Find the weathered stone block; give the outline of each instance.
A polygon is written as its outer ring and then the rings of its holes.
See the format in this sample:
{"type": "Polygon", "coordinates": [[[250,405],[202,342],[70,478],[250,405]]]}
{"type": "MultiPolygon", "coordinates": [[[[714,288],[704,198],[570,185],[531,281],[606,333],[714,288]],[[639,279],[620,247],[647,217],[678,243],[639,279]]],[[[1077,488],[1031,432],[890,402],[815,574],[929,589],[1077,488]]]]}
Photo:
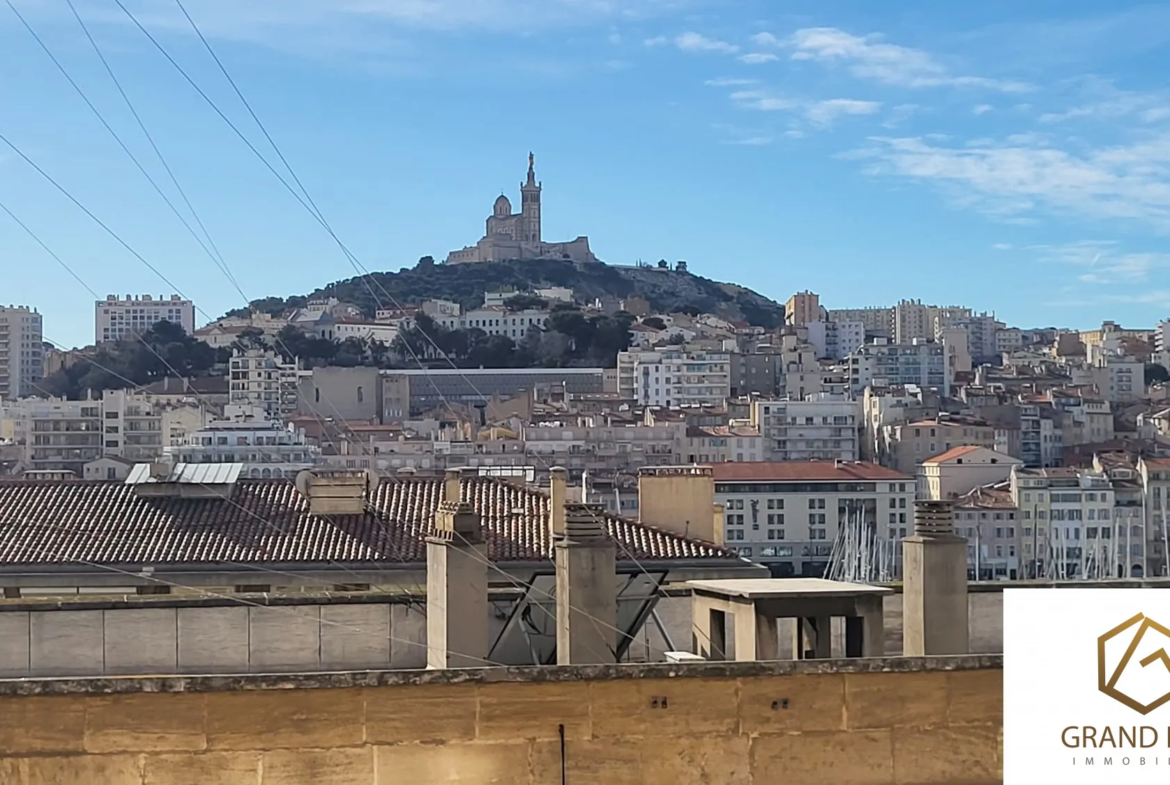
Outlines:
{"type": "Polygon", "coordinates": [[[839,674],[823,675],[802,675],[779,678],[764,678],[742,679],[740,687],[740,709],[741,731],[749,735],[775,733],[843,730],[845,726],[844,676],[839,674]]]}
{"type": "Polygon", "coordinates": [[[249,667],[252,672],[277,672],[307,670],[319,670],[321,648],[319,606],[298,608],[276,607],[271,608],[249,607],[249,667]]]}
{"type": "Polygon", "coordinates": [[[846,728],[852,729],[885,728],[903,726],[924,727],[945,724],[947,715],[949,694],[947,672],[922,672],[918,673],[874,673],[845,675],[846,728]]]}
{"type": "Polygon", "coordinates": [[[991,785],[1002,782],[1002,759],[999,742],[999,729],[989,725],[927,729],[899,728],[893,730],[894,766],[898,785],[935,785],[942,782],[951,785],[991,785]]]}
{"type": "Polygon", "coordinates": [[[21,761],[22,785],[79,785],[83,784],[120,785],[142,785],[141,758],[136,755],[78,755],[58,757],[36,757],[26,758],[21,761]]]}
{"type": "Polygon", "coordinates": [[[564,724],[566,738],[591,738],[589,684],[582,682],[561,683],[499,684],[483,685],[478,689],[479,711],[476,738],[483,740],[509,741],[550,739],[559,738],[558,726],[564,724]]]}
{"type": "Polygon", "coordinates": [[[976,670],[974,671],[956,671],[948,674],[950,697],[947,719],[949,724],[1003,723],[1003,670],[976,670]]]}
{"type": "Polygon", "coordinates": [[[207,752],[196,754],[167,754],[146,756],[143,781],[143,785],[241,785],[259,785],[261,755],[254,752],[207,752]]]}
{"type": "Polygon", "coordinates": [[[8,756],[68,752],[84,752],[85,706],[89,699],[82,697],[0,697],[0,755],[8,756]]]}
{"type": "Polygon", "coordinates": [[[643,750],[642,784],[647,785],[707,785],[712,782],[721,785],[752,785],[749,750],[750,740],[744,735],[677,737],[662,745],[645,745],[643,750]]]}
{"type": "Polygon", "coordinates": [[[29,632],[30,646],[30,671],[41,676],[69,676],[102,675],[103,667],[103,612],[99,610],[71,611],[56,610],[32,613],[30,620],[29,632]]]}
{"type": "Polygon", "coordinates": [[[184,673],[246,673],[248,669],[248,607],[177,608],[178,648],[178,671],[184,673]]]}
{"type": "Polygon", "coordinates": [[[326,670],[389,668],[391,663],[390,620],[390,606],[385,604],[359,604],[353,605],[324,606],[320,607],[321,667],[326,670]]]}
{"type": "Polygon", "coordinates": [[[374,765],[374,747],[326,750],[282,750],[263,753],[261,785],[300,785],[304,783],[314,785],[369,785],[375,782],[374,765]]]}
{"type": "Polygon", "coordinates": [[[888,730],[822,732],[758,737],[751,740],[752,783],[779,783],[793,785],[895,785],[891,736],[888,730]]]}
{"type": "Polygon", "coordinates": [[[363,694],[359,689],[294,689],[259,692],[240,692],[207,694],[206,723],[207,744],[209,749],[254,749],[325,748],[360,745],[363,740],[363,694]]]}
{"type": "Polygon", "coordinates": [[[408,744],[375,747],[376,782],[380,785],[419,785],[423,783],[438,785],[517,785],[532,782],[559,782],[559,767],[556,771],[556,779],[532,779],[530,762],[531,742],[478,743],[474,742],[437,745],[408,744]]]}
{"type": "Polygon", "coordinates": [[[366,718],[366,742],[374,744],[392,744],[410,742],[443,741],[448,742],[474,739],[476,734],[477,690],[476,685],[423,685],[419,686],[388,688],[373,688],[365,691],[366,718]]]}
{"type": "Polygon", "coordinates": [[[92,697],[87,704],[85,750],[91,753],[179,751],[198,751],[206,748],[204,728],[205,696],[198,694],[156,695],[123,695],[92,697]]]}
{"type": "Polygon", "coordinates": [[[105,673],[112,675],[174,673],[177,668],[177,608],[153,608],[149,609],[123,609],[103,611],[105,673]]]}
{"type": "Polygon", "coordinates": [[[676,736],[694,734],[735,734],[738,729],[738,684],[731,680],[681,680],[645,680],[597,682],[591,684],[593,735],[597,737],[630,736],[676,736]]]}
{"type": "Polygon", "coordinates": [[[30,614],[26,612],[0,612],[0,678],[24,677],[29,675],[30,637],[29,632],[30,614]]]}
{"type": "MultiPolygon", "coordinates": [[[[605,738],[590,740],[567,740],[564,751],[566,780],[575,785],[642,785],[645,781],[643,756],[650,758],[659,754],[642,739],[605,738]]],[[[561,747],[559,741],[536,741],[532,756],[532,783],[559,783],[561,779],[561,747]]]]}

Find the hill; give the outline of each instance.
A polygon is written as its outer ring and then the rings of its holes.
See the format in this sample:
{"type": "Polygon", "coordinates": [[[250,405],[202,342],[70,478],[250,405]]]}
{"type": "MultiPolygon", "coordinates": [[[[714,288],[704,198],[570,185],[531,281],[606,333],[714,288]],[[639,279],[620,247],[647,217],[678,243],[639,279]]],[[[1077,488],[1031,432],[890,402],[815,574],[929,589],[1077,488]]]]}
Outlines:
{"type": "Polygon", "coordinates": [[[637,296],[646,299],[655,310],[663,312],[706,312],[731,320],[741,320],[770,329],[783,323],[783,306],[749,289],[696,276],[686,271],[657,267],[618,267],[600,263],[576,264],[567,260],[536,260],[491,262],[457,265],[438,265],[429,257],[425,257],[413,268],[404,268],[397,273],[379,272],[333,283],[306,296],[272,297],[252,302],[254,308],[276,314],[288,308],[303,306],[310,297],[331,296],[358,306],[372,318],[380,301],[389,306],[385,292],[402,304],[416,304],[428,299],[450,299],[469,309],[482,304],[484,292],[511,288],[519,291],[545,287],[570,287],[578,299],[591,299],[608,295],[622,298],[637,296]]]}

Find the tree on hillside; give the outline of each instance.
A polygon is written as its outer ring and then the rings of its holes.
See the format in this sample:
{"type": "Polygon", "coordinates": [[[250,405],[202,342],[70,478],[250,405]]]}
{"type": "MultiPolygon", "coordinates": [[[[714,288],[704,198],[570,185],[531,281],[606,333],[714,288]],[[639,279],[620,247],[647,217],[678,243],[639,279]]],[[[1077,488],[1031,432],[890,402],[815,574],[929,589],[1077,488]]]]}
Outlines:
{"type": "Polygon", "coordinates": [[[1145,366],[1145,382],[1146,386],[1159,383],[1170,382],[1170,370],[1159,364],[1151,363],[1145,366]]]}
{"type": "Polygon", "coordinates": [[[651,316],[642,319],[641,324],[645,326],[660,330],[666,329],[667,326],[665,322],[661,317],[655,316],[651,316]]]}

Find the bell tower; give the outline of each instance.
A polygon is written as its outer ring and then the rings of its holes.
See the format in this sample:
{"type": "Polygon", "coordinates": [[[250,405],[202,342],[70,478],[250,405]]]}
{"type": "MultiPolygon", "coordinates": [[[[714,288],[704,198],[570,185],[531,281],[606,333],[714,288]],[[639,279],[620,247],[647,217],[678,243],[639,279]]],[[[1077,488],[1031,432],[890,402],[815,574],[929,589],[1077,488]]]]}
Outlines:
{"type": "Polygon", "coordinates": [[[542,243],[541,216],[541,184],[536,181],[534,169],[534,156],[530,151],[528,159],[527,181],[521,186],[521,241],[528,243],[542,243]]]}

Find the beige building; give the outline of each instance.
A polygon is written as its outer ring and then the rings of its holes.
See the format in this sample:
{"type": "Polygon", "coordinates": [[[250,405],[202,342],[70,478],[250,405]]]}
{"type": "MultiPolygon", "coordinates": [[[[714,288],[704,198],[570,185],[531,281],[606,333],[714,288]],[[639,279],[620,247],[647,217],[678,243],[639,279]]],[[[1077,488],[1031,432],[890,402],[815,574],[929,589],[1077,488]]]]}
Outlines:
{"type": "Polygon", "coordinates": [[[686,429],[685,445],[681,451],[679,463],[692,463],[757,462],[768,458],[764,446],[764,441],[758,429],[751,426],[736,425],[734,426],[693,426],[686,429]]]}
{"type": "Polygon", "coordinates": [[[822,312],[818,295],[809,291],[793,294],[785,303],[785,324],[795,326],[804,326],[810,323],[822,321],[822,312]]]}
{"type": "Polygon", "coordinates": [[[913,532],[914,478],[874,464],[855,462],[813,461],[786,462],[728,463],[711,466],[715,483],[715,499],[724,509],[724,542],[745,557],[770,567],[775,575],[822,577],[842,524],[860,517],[881,535],[895,541],[913,532]]]}
{"type": "Polygon", "coordinates": [[[918,468],[917,481],[918,498],[933,500],[953,500],[965,495],[977,488],[1005,481],[1010,477],[1013,467],[1024,465],[1021,460],[985,447],[973,446],[959,446],[925,460],[918,468]]]}
{"type": "Polygon", "coordinates": [[[258,350],[237,351],[230,361],[230,379],[229,404],[246,407],[259,406],[270,416],[283,416],[291,414],[298,409],[298,364],[286,363],[281,355],[273,350],[258,350]]]}
{"type": "Polygon", "coordinates": [[[827,313],[829,321],[838,322],[859,322],[863,324],[866,332],[890,338],[893,332],[894,309],[889,307],[866,307],[864,308],[842,309],[829,309],[827,313]]]}
{"type": "Polygon", "coordinates": [[[751,422],[763,437],[763,459],[774,461],[830,460],[855,461],[859,458],[862,427],[862,405],[860,401],[835,400],[827,396],[812,396],[805,400],[783,400],[759,399],[751,401],[751,422]]]}
{"type": "Polygon", "coordinates": [[[37,394],[45,372],[43,327],[42,314],[25,306],[0,306],[0,400],[15,400],[37,394]]]}
{"type": "Polygon", "coordinates": [[[884,426],[879,445],[878,456],[881,463],[905,474],[914,474],[919,464],[926,460],[956,447],[977,446],[993,450],[996,444],[995,427],[983,421],[972,418],[931,419],[884,426]]]}
{"type": "Polygon", "coordinates": [[[534,259],[569,259],[576,262],[596,262],[587,237],[581,236],[572,241],[551,243],[543,241],[541,209],[542,184],[536,180],[534,169],[534,156],[530,153],[526,183],[521,185],[521,213],[513,213],[511,203],[503,193],[496,199],[491,216],[487,218],[485,235],[477,244],[449,253],[446,263],[457,264],[492,261],[534,259]]]}

